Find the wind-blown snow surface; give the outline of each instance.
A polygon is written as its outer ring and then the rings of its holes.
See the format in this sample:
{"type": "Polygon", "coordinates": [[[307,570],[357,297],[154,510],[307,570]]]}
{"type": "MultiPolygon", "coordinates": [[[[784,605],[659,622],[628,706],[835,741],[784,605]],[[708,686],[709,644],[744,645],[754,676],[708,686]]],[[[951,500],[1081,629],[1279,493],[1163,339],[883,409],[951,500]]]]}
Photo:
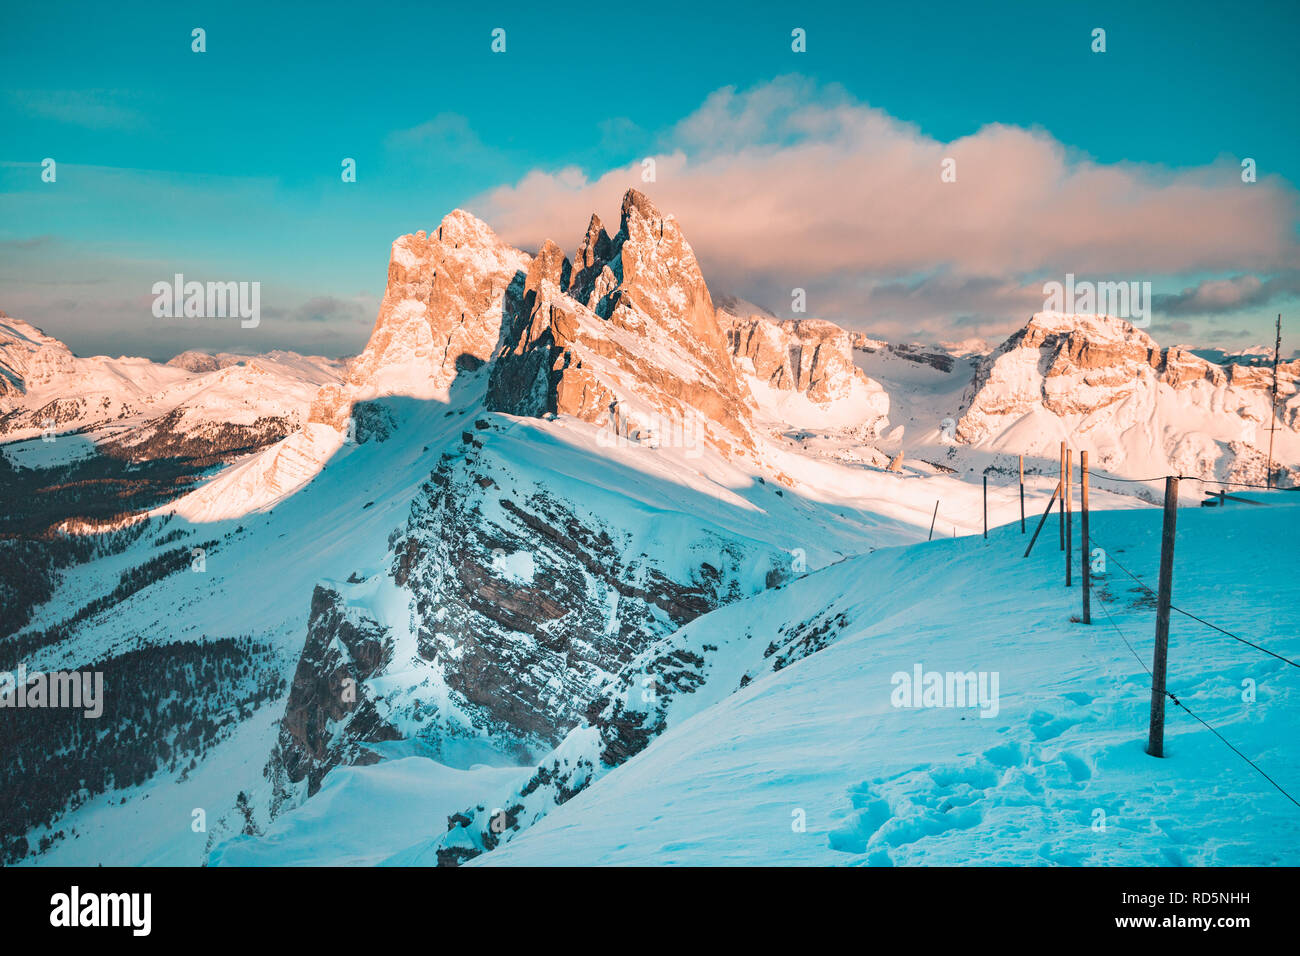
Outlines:
{"type": "MultiPolygon", "coordinates": [[[[1144,592],[1120,570],[1116,560],[1155,585],[1161,516],[1152,510],[1094,513],[1095,544],[1116,549],[1098,580],[1091,627],[1070,621],[1080,611],[1080,585],[1065,590],[1056,534],[1047,533],[1027,560],[1018,526],[1002,527],[986,541],[975,537],[879,550],[699,618],[671,639],[681,647],[717,646],[704,688],[673,700],[667,733],[506,845],[475,860],[483,864],[988,864],[1271,865],[1300,863],[1300,810],[1187,713],[1168,703],[1165,760],[1145,755],[1154,611],[1144,592]],[[929,671],[990,672],[999,675],[999,713],[986,719],[977,708],[899,708],[891,704],[892,676],[918,665],[929,671]],[[847,621],[829,646],[740,688],[740,677],[763,659],[764,646],[783,626],[818,615],[847,621]]],[[[1300,656],[1300,638],[1277,609],[1295,606],[1300,594],[1292,553],[1300,510],[1283,494],[1276,506],[1181,511],[1173,602],[1293,660],[1300,656]]],[[[1168,684],[1174,694],[1293,794],[1300,794],[1300,689],[1295,668],[1175,614],[1171,629],[1168,684]],[[1255,682],[1257,700],[1242,700],[1246,681],[1255,682]]],[[[415,848],[398,860],[419,859],[415,848]]]]}
{"type": "Polygon", "coordinates": [[[404,756],[367,767],[340,767],[328,776],[320,792],[299,809],[278,819],[261,838],[242,836],[221,845],[209,859],[210,865],[242,866],[377,865],[409,842],[412,832],[440,832],[447,817],[484,790],[517,782],[525,772],[518,768],[475,765],[462,771],[419,756],[404,756]]]}
{"type": "MultiPolygon", "coordinates": [[[[1300,860],[1300,811],[1184,710],[1168,703],[1165,760],[1145,755],[1154,613],[1149,596],[1119,567],[1120,563],[1154,586],[1162,517],[1157,509],[1093,512],[1094,547],[1113,548],[1094,580],[1093,624],[1079,624],[1080,587],[1063,588],[1061,553],[1050,525],[1028,560],[1017,523],[979,536],[882,549],[837,563],[786,586],[706,614],[663,643],[707,655],[706,683],[669,704],[668,730],[643,751],[473,865],[650,864],[958,864],[1293,865],[1300,860]],[[892,705],[893,675],[926,670],[997,673],[997,714],[982,718],[980,708],[900,708],[892,705]],[[810,619],[842,621],[819,650],[771,673],[769,644],[810,619]]],[[[1275,493],[1270,505],[1180,512],[1174,603],[1292,659],[1300,658],[1300,640],[1277,611],[1300,600],[1293,562],[1283,561],[1300,523],[1300,503],[1275,493]]],[[[1175,613],[1171,627],[1169,688],[1291,793],[1300,793],[1296,669],[1175,613]],[[1246,681],[1255,682],[1256,700],[1242,699],[1246,681]]],[[[267,841],[243,838],[214,854],[220,863],[333,862],[374,834],[374,848],[394,848],[402,835],[368,815],[323,810],[312,801],[282,818],[267,841]]],[[[444,770],[412,756],[401,764],[352,768],[337,788],[366,795],[376,808],[394,807],[444,770]]],[[[410,845],[387,856],[388,865],[433,864],[438,841],[421,813],[410,845]]],[[[485,778],[463,806],[508,793],[517,783],[485,778]]],[[[454,801],[427,796],[439,811],[454,801]]]]}

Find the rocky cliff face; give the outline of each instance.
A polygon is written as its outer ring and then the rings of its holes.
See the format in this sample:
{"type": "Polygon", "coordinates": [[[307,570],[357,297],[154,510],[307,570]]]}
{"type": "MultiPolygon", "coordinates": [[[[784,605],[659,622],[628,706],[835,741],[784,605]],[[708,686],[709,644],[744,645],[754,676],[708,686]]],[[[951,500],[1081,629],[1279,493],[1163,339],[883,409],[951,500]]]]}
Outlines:
{"type": "Polygon", "coordinates": [[[502,344],[503,318],[516,314],[531,256],[504,243],[489,226],[466,211],[458,209],[449,213],[433,231],[402,235],[392,245],[385,292],[371,335],[362,353],[349,363],[345,379],[322,386],[312,401],[307,420],[346,433],[356,404],[373,398],[392,395],[445,401],[456,378],[479,370],[496,357],[502,344]]]}
{"type": "Polygon", "coordinates": [[[339,764],[371,764],[379,758],[363,744],[401,737],[379,714],[366,683],[392,662],[393,641],[388,629],[363,609],[349,606],[343,595],[333,588],[317,585],[312,597],[306,642],[294,676],[277,743],[266,772],[276,785],[276,799],[282,803],[302,784],[308,796],[315,793],[327,772],[339,764]]]}
{"type": "Polygon", "coordinates": [[[878,384],[869,379],[853,362],[854,334],[826,321],[813,319],[776,321],[758,316],[744,318],[730,317],[726,332],[733,359],[742,370],[774,388],[804,393],[811,402],[827,404],[849,398],[857,388],[879,393],[881,415],[888,412],[888,398],[878,384]]]}
{"type": "Polygon", "coordinates": [[[643,516],[625,515],[587,486],[576,496],[562,485],[525,476],[494,446],[500,427],[485,419],[464,436],[460,448],[445,454],[414,504],[405,533],[394,545],[393,580],[413,593],[418,654],[441,665],[448,686],[483,727],[546,749],[577,723],[600,687],[646,646],[708,610],[740,597],[750,585],[741,584],[753,562],[763,562],[764,575],[782,563],[776,551],[762,556],[704,526],[683,539],[683,556],[698,555],[673,567],[664,566],[661,554],[636,539],[643,516]]]}
{"type": "Polygon", "coordinates": [[[589,422],[622,421],[626,433],[649,432],[660,422],[701,415],[708,442],[730,453],[751,447],[749,396],[732,369],[726,340],[693,252],[673,216],[665,216],[642,194],[630,189],[623,199],[619,231],[611,238],[594,215],[571,262],[554,242],[545,243],[528,271],[518,305],[505,319],[506,345],[493,370],[487,401],[490,409],[528,415],[569,414],[589,422]]]}
{"type": "Polygon", "coordinates": [[[488,226],[464,210],[456,210],[445,217],[435,231],[402,236],[392,246],[386,290],[370,340],[350,370],[347,384],[364,397],[391,394],[431,397],[446,389],[460,372],[477,368],[493,358],[499,344],[503,312],[513,313],[531,257],[501,241],[488,226]]]}
{"type": "Polygon", "coordinates": [[[873,339],[861,333],[853,333],[853,347],[861,352],[872,353],[882,350],[902,359],[919,364],[928,366],[944,373],[952,372],[955,366],[955,357],[958,353],[935,349],[912,343],[889,343],[873,339]]]}
{"type": "Polygon", "coordinates": [[[750,630],[702,631],[698,625],[679,630],[645,649],[587,705],[583,724],[570,732],[538,765],[522,785],[508,791],[483,795],[488,799],[449,816],[446,833],[434,841],[436,860],[443,866],[459,865],[508,841],[588,787],[596,779],[634,757],[668,729],[711,702],[744,687],[765,674],[778,671],[821,650],[838,640],[848,626],[848,615],[830,608],[820,608],[767,634],[750,630]]]}
{"type": "Polygon", "coordinates": [[[459,440],[443,451],[411,504],[408,520],[391,535],[387,580],[406,606],[394,615],[395,601],[349,600],[346,592],[373,593],[377,582],[320,585],[313,596],[310,623],[276,751],[266,767],[276,795],[275,812],[306,797],[333,766],[374,759],[368,746],[398,736],[420,739],[427,752],[444,753],[465,741],[523,762],[547,752],[585,719],[591,704],[635,656],[706,612],[792,578],[789,554],[709,522],[715,499],[700,495],[691,515],[671,510],[683,491],[591,457],[599,450],[541,446],[536,431],[489,414],[468,420],[459,440]],[[340,699],[344,678],[354,680],[355,702],[340,699]]]}
{"type": "Polygon", "coordinates": [[[75,373],[76,361],[70,350],[61,342],[29,324],[0,312],[0,415],[17,407],[28,392],[50,385],[75,373]]]}
{"type": "MultiPolygon", "coordinates": [[[[1091,448],[1100,467],[1135,469],[1145,460],[1172,473],[1262,482],[1271,413],[1271,369],[1232,365],[1218,366],[1180,347],[1161,348],[1150,335],[1120,319],[1104,316],[1039,313],[980,363],[963,400],[965,410],[956,426],[957,441],[997,448],[1017,444],[1029,452],[1037,442],[1041,454],[1068,434],[1074,447],[1091,448]],[[1054,426],[1042,413],[1055,417],[1054,426]],[[1014,439],[1007,433],[1019,426],[1014,439]]],[[[1281,460],[1294,460],[1300,404],[1295,371],[1285,365],[1279,369],[1279,427],[1275,452],[1281,460]]]]}
{"type": "Polygon", "coordinates": [[[0,436],[39,433],[49,422],[59,429],[76,426],[95,411],[95,403],[76,385],[77,359],[65,345],[29,324],[0,313],[0,436]]]}
{"type": "Polygon", "coordinates": [[[737,316],[730,306],[720,312],[736,371],[753,395],[758,422],[773,440],[807,455],[849,463],[885,466],[889,461],[873,446],[889,424],[891,398],[882,385],[868,376],[854,363],[855,335],[824,319],[782,320],[757,315],[737,316]]]}

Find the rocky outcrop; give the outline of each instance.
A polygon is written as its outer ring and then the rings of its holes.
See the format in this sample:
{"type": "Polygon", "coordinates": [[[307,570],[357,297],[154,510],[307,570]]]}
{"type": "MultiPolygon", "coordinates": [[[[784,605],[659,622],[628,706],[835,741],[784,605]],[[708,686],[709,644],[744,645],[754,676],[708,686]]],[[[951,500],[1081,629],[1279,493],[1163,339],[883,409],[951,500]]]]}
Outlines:
{"type": "Polygon", "coordinates": [[[526,472],[493,448],[501,433],[491,419],[482,419],[463,435],[459,449],[445,453],[413,504],[410,521],[394,545],[392,578],[415,596],[412,613],[419,656],[438,666],[446,685],[475,724],[500,739],[518,741],[524,752],[550,749],[578,722],[603,685],[639,652],[701,614],[745,595],[750,569],[759,563],[772,575],[789,563],[781,552],[758,550],[703,524],[690,528],[670,569],[637,544],[646,532],[643,522],[662,523],[660,516],[611,512],[612,501],[591,486],[566,484],[526,472]]]}
{"type": "Polygon", "coordinates": [[[825,608],[812,610],[809,618],[786,624],[770,634],[731,632],[723,636],[686,627],[643,651],[587,707],[583,724],[570,732],[521,785],[509,791],[486,795],[489,799],[449,816],[446,833],[433,843],[439,866],[457,866],[510,840],[588,787],[593,781],[636,756],[665,731],[720,698],[746,686],[766,673],[776,672],[829,646],[844,634],[850,622],[845,613],[825,608]]]}
{"type": "MultiPolygon", "coordinates": [[[[53,384],[76,373],[76,359],[67,346],[32,325],[0,312],[0,382],[3,386],[0,398],[19,398],[31,391],[53,384]]],[[[0,413],[14,406],[0,404],[0,413]]]]}
{"type": "Polygon", "coordinates": [[[553,241],[543,245],[526,276],[516,308],[506,316],[506,343],[492,370],[487,402],[489,409],[527,415],[555,413],[603,423],[616,415],[635,433],[652,422],[702,416],[708,441],[728,453],[752,447],[747,389],[737,379],[728,356],[727,343],[693,252],[673,216],[665,216],[643,194],[630,189],[623,199],[619,231],[611,238],[594,215],[571,263],[553,241]]]}
{"type": "Polygon", "coordinates": [[[585,304],[590,302],[598,279],[604,270],[605,264],[613,259],[613,243],[598,215],[593,212],[586,232],[576,251],[572,277],[569,284],[573,299],[585,304]]]}
{"type": "Polygon", "coordinates": [[[726,332],[733,359],[742,370],[774,388],[802,392],[814,403],[827,404],[849,397],[856,385],[882,393],[884,414],[888,409],[888,401],[879,385],[867,377],[853,362],[853,334],[828,321],[812,319],[776,321],[758,316],[730,319],[726,332]]]}
{"type": "Polygon", "coordinates": [[[955,367],[957,358],[975,354],[986,354],[989,350],[982,341],[974,339],[952,344],[941,343],[937,346],[927,346],[917,343],[891,343],[874,338],[864,333],[854,331],[851,335],[853,349],[869,354],[883,351],[901,359],[930,367],[945,373],[951,373],[955,367]]]}
{"type": "Polygon", "coordinates": [[[198,373],[205,373],[219,370],[222,366],[214,355],[196,350],[188,350],[175,356],[166,363],[169,366],[179,368],[198,373]]]}
{"type": "Polygon", "coordinates": [[[459,208],[448,214],[434,231],[402,235],[392,245],[385,293],[371,335],[362,353],[350,362],[344,382],[322,386],[312,403],[308,421],[345,431],[355,403],[376,397],[396,395],[445,401],[459,376],[479,370],[495,358],[501,347],[504,319],[517,313],[531,256],[506,244],[485,223],[459,208]]]}
{"type": "MultiPolygon", "coordinates": [[[[1272,369],[1232,365],[1221,367],[1181,347],[1161,348],[1150,335],[1121,319],[1105,316],[1040,313],[981,361],[963,399],[964,409],[956,428],[957,441],[998,449],[1011,440],[1003,437],[1015,424],[1046,411],[1060,422],[1025,428],[1013,442],[1027,453],[1048,453],[1065,430],[1075,447],[1093,448],[1094,466],[1128,468],[1145,463],[1177,473],[1209,478],[1249,473],[1262,483],[1265,469],[1246,448],[1261,449],[1269,440],[1272,369]]],[[[1292,460],[1297,446],[1297,412],[1300,406],[1296,375],[1285,368],[1279,368],[1279,460],[1292,460]]]]}
{"type": "Polygon", "coordinates": [[[434,231],[401,236],[392,245],[387,284],[374,329],[364,351],[351,366],[346,384],[361,397],[396,394],[430,397],[442,393],[463,370],[476,368],[492,359],[498,349],[503,312],[514,312],[530,256],[502,242],[487,225],[461,209],[448,214],[434,231]]]}
{"type": "Polygon", "coordinates": [[[974,443],[997,428],[996,420],[1023,414],[1038,404],[1059,416],[1088,414],[1125,399],[1162,381],[1176,388],[1204,380],[1220,386],[1227,381],[1224,371],[1177,347],[1166,354],[1147,333],[1122,320],[1101,316],[1071,316],[1041,312],[980,363],[964,402],[967,410],[957,425],[957,440],[974,443]]]}
{"type": "Polygon", "coordinates": [[[855,462],[874,461],[879,455],[870,445],[887,427],[891,399],[881,384],[864,374],[854,362],[855,335],[828,321],[812,319],[782,321],[757,315],[741,317],[727,310],[720,310],[735,368],[752,393],[762,423],[783,440],[821,443],[820,456],[855,462]]]}
{"type": "Polygon", "coordinates": [[[633,471],[584,481],[589,453],[574,449],[537,458],[536,437],[498,415],[468,420],[458,443],[444,451],[411,502],[408,520],[389,538],[390,562],[386,571],[315,589],[307,635],[278,743],[265,769],[272,784],[271,815],[304,800],[334,766],[374,760],[374,744],[398,737],[418,739],[423,753],[462,755],[464,740],[522,763],[547,752],[578,726],[609,683],[636,656],[704,613],[784,582],[794,575],[788,553],[709,521],[715,500],[702,495],[693,513],[679,513],[681,488],[663,489],[670,496],[629,503],[622,490],[637,480],[633,471]],[[353,700],[342,698],[345,680],[352,680],[353,700]]]}
{"type": "Polygon", "coordinates": [[[379,758],[363,744],[400,738],[400,734],[380,717],[364,683],[382,671],[392,661],[393,643],[387,628],[373,619],[364,609],[349,605],[337,589],[318,585],[313,592],[306,641],[296,668],[277,743],[266,771],[275,785],[275,810],[305,781],[306,795],[314,795],[328,771],[341,764],[367,764],[379,758]]]}
{"type": "Polygon", "coordinates": [[[928,366],[942,372],[948,373],[952,372],[955,365],[955,361],[953,356],[944,352],[926,348],[916,344],[891,344],[886,345],[887,350],[894,355],[905,360],[928,366]]]}
{"type": "MultiPolygon", "coordinates": [[[[569,369],[569,351],[577,334],[581,305],[565,293],[566,284],[571,274],[571,265],[557,245],[548,239],[538,252],[528,270],[517,306],[508,317],[507,345],[491,371],[487,407],[533,417],[560,411],[594,421],[598,416],[587,413],[584,405],[597,406],[613,397],[608,389],[597,389],[596,379],[581,374],[580,362],[569,369]],[[590,385],[595,398],[589,403],[584,402],[580,393],[574,394],[580,380],[590,385]]],[[[593,215],[593,225],[599,224],[593,215]]]]}

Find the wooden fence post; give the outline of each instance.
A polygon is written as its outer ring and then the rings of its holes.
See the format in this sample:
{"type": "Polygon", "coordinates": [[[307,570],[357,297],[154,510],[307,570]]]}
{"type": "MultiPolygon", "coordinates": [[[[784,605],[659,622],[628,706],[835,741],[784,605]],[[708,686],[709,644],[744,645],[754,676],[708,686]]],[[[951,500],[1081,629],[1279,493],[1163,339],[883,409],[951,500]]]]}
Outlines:
{"type": "Polygon", "coordinates": [[[1081,479],[1081,574],[1083,595],[1082,612],[1082,620],[1084,624],[1090,624],[1090,554],[1089,531],[1089,452],[1083,449],[1080,455],[1081,479]]]}
{"type": "MultiPolygon", "coordinates": [[[[1061,486],[1063,492],[1064,490],[1066,461],[1066,442],[1061,440],[1060,447],[1060,466],[1061,486]]],[[[1060,550],[1064,551],[1065,545],[1065,514],[1063,506],[1059,512],[1059,542],[1060,550]]]]}
{"type": "Polygon", "coordinates": [[[1158,587],[1155,644],[1153,661],[1148,753],[1155,757],[1163,757],[1163,745],[1169,622],[1178,498],[1178,477],[1166,477],[1160,568],[1158,587]]]}
{"type": "Polygon", "coordinates": [[[1066,456],[1066,465],[1064,473],[1063,504],[1066,528],[1065,539],[1065,587],[1072,587],[1072,515],[1073,453],[1072,449],[1067,449],[1066,456]]]}
{"type": "Polygon", "coordinates": [[[1024,468],[1023,461],[1024,457],[1022,453],[1019,456],[1019,483],[1020,505],[1020,517],[1022,529],[1022,534],[1026,533],[1025,509],[1024,494],[1024,468]]]}
{"type": "Polygon", "coordinates": [[[1028,557],[1047,519],[1061,492],[1061,486],[1059,481],[1039,522],[1023,557],[1028,557]]]}

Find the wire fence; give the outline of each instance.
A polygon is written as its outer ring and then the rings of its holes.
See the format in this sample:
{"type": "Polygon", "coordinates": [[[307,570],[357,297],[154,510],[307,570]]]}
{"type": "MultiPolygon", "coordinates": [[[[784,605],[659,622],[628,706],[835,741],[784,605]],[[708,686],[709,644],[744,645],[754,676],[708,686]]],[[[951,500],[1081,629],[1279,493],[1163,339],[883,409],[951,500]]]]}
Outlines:
{"type": "MultiPolygon", "coordinates": [[[[1167,698],[1210,731],[1234,753],[1244,761],[1299,809],[1300,802],[1280,784],[1256,763],[1224,737],[1220,731],[1194,712],[1172,692],[1166,688],[1164,692],[1167,698]]],[[[1122,641],[1149,676],[1154,676],[1124,633],[1111,613],[1108,604],[1096,589],[1092,587],[1091,592],[1098,600],[1112,626],[1122,641]]]]}
{"type": "MultiPolygon", "coordinates": [[[[1171,603],[1170,609],[1243,644],[1256,649],[1294,667],[1300,668],[1300,663],[1241,637],[1186,610],[1171,603]]],[[[1115,564],[1129,577],[1151,596],[1158,598],[1158,593],[1131,571],[1114,556],[1116,552],[1099,539],[1090,528],[1089,540],[1099,543],[1106,553],[1107,559],[1115,564]]]]}
{"type": "MultiPolygon", "coordinates": [[[[1253,760],[1227,739],[1217,728],[1194,712],[1175,694],[1166,687],[1164,691],[1165,697],[1212,733],[1230,750],[1299,809],[1300,801],[1253,760]]],[[[1168,602],[1168,608],[1201,625],[1291,666],[1300,668],[1300,663],[1257,642],[1249,640],[1197,614],[1168,602]]],[[[1096,598],[1111,627],[1131,654],[1155,684],[1155,675],[1124,632],[1103,592],[1098,590],[1094,579],[1088,581],[1088,594],[1096,598]]],[[[1273,491],[1290,491],[1299,489],[1279,489],[1254,483],[1200,478],[1192,476],[1161,476],[1143,479],[1112,478],[1089,472],[1089,481],[1096,477],[1109,481],[1144,483],[1161,481],[1171,477],[1208,483],[1273,491]]],[[[1088,549],[1094,542],[1102,548],[1108,561],[1114,563],[1147,594],[1158,601],[1160,594],[1114,556],[1117,551],[1097,536],[1090,523],[1087,544],[1088,549]]],[[[1044,522],[1053,507],[1064,508],[1062,500],[1054,495],[1042,517],[1044,522]]],[[[1083,562],[1090,561],[1091,554],[1084,554],[1081,546],[1080,555],[1083,562]]]]}

